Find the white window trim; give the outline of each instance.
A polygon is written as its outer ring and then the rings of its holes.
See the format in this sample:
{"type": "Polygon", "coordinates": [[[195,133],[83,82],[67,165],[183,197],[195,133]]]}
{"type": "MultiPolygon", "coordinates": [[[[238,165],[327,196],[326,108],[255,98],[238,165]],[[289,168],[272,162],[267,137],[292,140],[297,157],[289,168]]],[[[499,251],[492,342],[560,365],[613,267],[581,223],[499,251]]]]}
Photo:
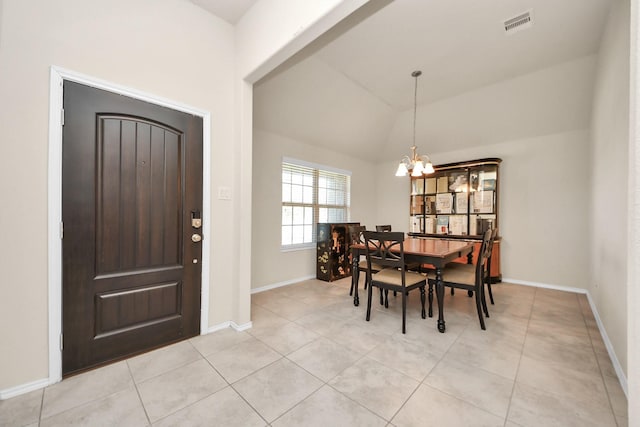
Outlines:
{"type": "Polygon", "coordinates": [[[340,174],[351,177],[353,172],[346,170],[337,168],[330,166],[320,164],[301,160],[293,158],[287,157],[282,157],[281,163],[289,163],[301,166],[303,166],[315,169],[320,169],[325,171],[332,172],[340,174]]]}
{"type": "MultiPolygon", "coordinates": [[[[338,168],[321,164],[298,159],[289,157],[283,156],[280,163],[280,169],[282,172],[282,164],[287,163],[310,168],[339,174],[351,177],[352,173],[351,171],[338,168]]],[[[283,245],[280,243],[281,252],[293,252],[312,249],[315,249],[316,245],[315,238],[313,242],[287,245],[283,245]]],[[[350,202],[348,208],[348,216],[347,221],[350,221],[350,202]]],[[[280,239],[282,236],[282,223],[280,226],[280,239]]],[[[318,223],[313,223],[314,229],[312,232],[315,233],[315,228],[318,223]]],[[[280,206],[282,206],[282,194],[281,196],[280,206]]],[[[351,190],[349,187],[349,195],[351,190]]],[[[280,213],[280,218],[283,216],[280,213]]]]}

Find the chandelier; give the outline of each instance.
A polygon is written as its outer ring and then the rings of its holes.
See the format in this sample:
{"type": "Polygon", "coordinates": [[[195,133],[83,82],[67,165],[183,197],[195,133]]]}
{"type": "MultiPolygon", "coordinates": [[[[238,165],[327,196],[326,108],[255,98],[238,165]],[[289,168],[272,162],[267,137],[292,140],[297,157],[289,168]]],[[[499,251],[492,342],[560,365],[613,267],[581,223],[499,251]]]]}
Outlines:
{"type": "Polygon", "coordinates": [[[405,155],[401,160],[395,175],[398,176],[406,176],[410,172],[412,177],[418,177],[424,174],[430,174],[434,172],[434,168],[428,155],[419,155],[415,144],[416,132],[417,97],[417,92],[418,78],[422,73],[420,70],[412,72],[411,76],[415,78],[414,101],[413,132],[413,145],[411,148],[411,156],[405,155]]]}

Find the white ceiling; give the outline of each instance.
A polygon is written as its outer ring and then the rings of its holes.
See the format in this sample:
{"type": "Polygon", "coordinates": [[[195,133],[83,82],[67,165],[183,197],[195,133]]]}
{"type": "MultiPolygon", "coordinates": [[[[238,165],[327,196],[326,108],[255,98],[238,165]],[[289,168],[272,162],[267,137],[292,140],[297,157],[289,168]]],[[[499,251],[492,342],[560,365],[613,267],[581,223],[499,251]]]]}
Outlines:
{"type": "MultiPolygon", "coordinates": [[[[466,107],[449,101],[459,96],[556,66],[570,87],[573,74],[578,73],[577,82],[567,93],[573,96],[586,88],[587,93],[575,97],[575,102],[564,103],[564,110],[558,109],[552,124],[540,120],[539,133],[585,125],[584,110],[577,114],[570,113],[577,106],[582,110],[590,108],[589,76],[580,69],[569,68],[563,72],[562,64],[597,53],[600,40],[612,0],[373,0],[314,43],[254,85],[254,127],[336,151],[376,161],[407,152],[411,142],[409,117],[413,118],[414,70],[423,71],[418,83],[418,114],[417,139],[419,147],[428,145],[427,151],[463,148],[465,143],[455,140],[473,135],[472,129],[459,134],[451,123],[440,129],[423,130],[420,122],[427,122],[437,111],[445,121],[451,114],[439,108],[447,102],[460,110],[466,107]],[[505,35],[502,22],[529,10],[533,11],[533,25],[528,29],[505,35]]],[[[489,112],[481,111],[492,124],[486,127],[493,136],[505,138],[527,137],[532,135],[517,133],[518,122],[504,123],[510,128],[498,129],[502,123],[489,112]]],[[[224,5],[246,10],[255,2],[199,0],[190,0],[215,13],[222,13],[224,5]]],[[[538,105],[523,105],[529,116],[519,118],[532,134],[530,111],[553,109],[553,94],[535,96],[538,105]]],[[[468,144],[491,143],[489,134],[464,142],[468,144]]],[[[553,90],[562,92],[563,83],[551,75],[553,90]]],[[[579,63],[584,67],[596,68],[593,60],[579,63]]],[[[475,107],[477,112],[484,105],[481,98],[475,107]]]]}
{"type": "Polygon", "coordinates": [[[358,83],[395,109],[406,109],[412,106],[412,87],[411,70],[423,70],[419,95],[419,103],[430,102],[503,80],[597,51],[603,22],[609,5],[609,0],[431,0],[396,0],[377,13],[319,51],[318,58],[358,83]],[[520,14],[533,8],[533,26],[528,30],[506,35],[502,24],[504,20],[520,14]]]}
{"type": "Polygon", "coordinates": [[[230,23],[235,25],[238,21],[258,0],[189,0],[193,3],[221,18],[230,23]]]}

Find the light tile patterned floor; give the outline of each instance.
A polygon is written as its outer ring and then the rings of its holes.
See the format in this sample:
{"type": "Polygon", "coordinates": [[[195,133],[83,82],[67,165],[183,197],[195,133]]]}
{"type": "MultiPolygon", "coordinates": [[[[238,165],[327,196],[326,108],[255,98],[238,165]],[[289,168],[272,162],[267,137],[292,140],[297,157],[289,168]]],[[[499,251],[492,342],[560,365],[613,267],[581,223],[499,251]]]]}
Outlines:
{"type": "Polygon", "coordinates": [[[447,292],[445,303],[446,334],[437,333],[435,318],[420,319],[419,293],[415,292],[409,298],[406,336],[401,333],[400,297],[391,298],[388,310],[374,301],[371,322],[365,322],[366,292],[357,308],[348,296],[349,278],[332,283],[311,280],[253,295],[251,331],[238,332],[228,329],[186,341],[68,379],[45,389],[0,402],[0,426],[64,426],[68,425],[105,426],[430,426],[627,426],[627,403],[584,295],[506,284],[493,285],[496,304],[489,307],[486,332],[480,329],[473,300],[459,290],[454,297],[447,292]]]}

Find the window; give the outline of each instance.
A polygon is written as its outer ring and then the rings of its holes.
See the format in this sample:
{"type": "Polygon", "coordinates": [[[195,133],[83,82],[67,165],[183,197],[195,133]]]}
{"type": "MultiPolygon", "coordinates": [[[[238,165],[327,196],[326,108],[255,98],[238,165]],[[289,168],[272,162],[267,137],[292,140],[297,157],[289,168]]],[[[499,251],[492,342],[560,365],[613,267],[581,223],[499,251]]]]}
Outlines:
{"type": "Polygon", "coordinates": [[[283,249],[292,249],[312,246],[315,241],[315,225],[319,222],[349,222],[350,194],[350,172],[342,171],[291,159],[283,159],[282,168],[282,219],[281,244],[283,249]]]}

